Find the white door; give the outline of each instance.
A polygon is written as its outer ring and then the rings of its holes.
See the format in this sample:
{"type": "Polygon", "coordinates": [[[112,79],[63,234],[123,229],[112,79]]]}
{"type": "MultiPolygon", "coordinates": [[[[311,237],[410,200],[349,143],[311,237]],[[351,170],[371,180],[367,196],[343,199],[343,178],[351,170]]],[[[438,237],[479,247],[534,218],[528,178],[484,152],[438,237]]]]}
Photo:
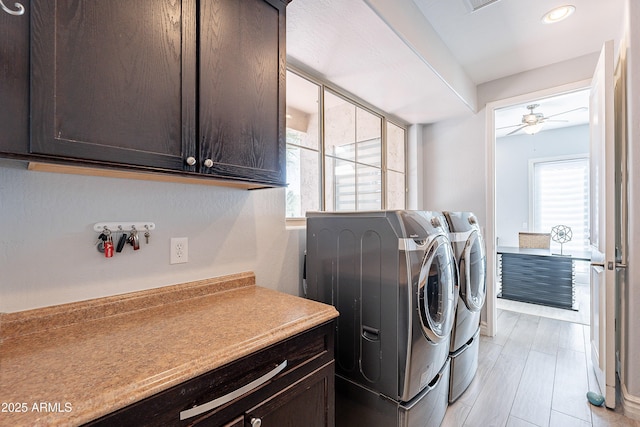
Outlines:
{"type": "Polygon", "coordinates": [[[603,47],[591,85],[590,106],[591,149],[590,192],[591,201],[590,224],[590,241],[592,252],[591,277],[591,328],[590,338],[593,368],[607,407],[615,408],[615,315],[616,269],[615,245],[616,241],[615,141],[614,120],[614,73],[613,42],[608,40],[603,47]]]}

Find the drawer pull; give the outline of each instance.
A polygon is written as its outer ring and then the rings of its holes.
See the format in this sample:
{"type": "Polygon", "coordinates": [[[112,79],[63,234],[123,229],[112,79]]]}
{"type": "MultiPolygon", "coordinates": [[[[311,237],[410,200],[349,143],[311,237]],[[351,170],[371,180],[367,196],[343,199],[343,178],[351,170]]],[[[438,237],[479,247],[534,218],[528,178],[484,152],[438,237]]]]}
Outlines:
{"type": "Polygon", "coordinates": [[[270,380],[285,369],[287,366],[287,359],[273,370],[251,382],[225,395],[204,404],[196,406],[190,409],[186,410],[180,412],[180,420],[184,420],[201,414],[216,408],[235,399],[240,396],[260,386],[270,380]]]}

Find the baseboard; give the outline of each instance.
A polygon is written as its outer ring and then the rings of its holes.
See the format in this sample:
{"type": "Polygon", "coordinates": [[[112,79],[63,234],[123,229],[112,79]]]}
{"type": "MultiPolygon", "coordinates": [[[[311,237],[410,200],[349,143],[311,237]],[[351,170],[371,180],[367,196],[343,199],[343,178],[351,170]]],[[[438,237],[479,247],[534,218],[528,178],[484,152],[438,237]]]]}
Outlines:
{"type": "Polygon", "coordinates": [[[487,325],[486,321],[481,321],[480,324],[480,334],[482,335],[489,336],[488,331],[487,325]]]}
{"type": "Polygon", "coordinates": [[[625,384],[621,384],[622,396],[622,402],[623,412],[626,417],[636,420],[640,420],[640,397],[629,394],[625,384]]]}

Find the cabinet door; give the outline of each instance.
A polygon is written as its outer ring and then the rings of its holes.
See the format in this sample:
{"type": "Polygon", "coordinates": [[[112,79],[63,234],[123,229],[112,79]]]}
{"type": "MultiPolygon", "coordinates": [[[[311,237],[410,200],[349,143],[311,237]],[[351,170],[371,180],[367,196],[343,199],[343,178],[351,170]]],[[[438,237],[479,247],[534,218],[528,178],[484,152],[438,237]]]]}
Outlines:
{"type": "Polygon", "coordinates": [[[284,427],[288,426],[325,427],[332,427],[335,423],[334,380],[334,362],[332,361],[292,385],[261,404],[248,411],[245,415],[245,426],[261,425],[263,427],[284,427]]]}
{"type": "Polygon", "coordinates": [[[202,0],[200,4],[199,29],[200,56],[199,71],[200,160],[210,159],[210,167],[203,166],[201,172],[284,186],[285,180],[285,138],[284,134],[285,88],[285,19],[286,3],[280,0],[202,0]]]}
{"type": "Polygon", "coordinates": [[[189,170],[184,159],[195,154],[195,0],[170,1],[146,0],[32,0],[31,5],[31,117],[31,152],[80,159],[181,170],[189,170]]]}
{"type": "MultiPolygon", "coordinates": [[[[0,69],[0,153],[16,153],[25,154],[28,150],[29,91],[29,25],[28,16],[29,10],[27,5],[24,15],[16,16],[0,11],[0,61],[2,65],[0,69]]],[[[5,2],[14,11],[14,1],[5,2]]]]}

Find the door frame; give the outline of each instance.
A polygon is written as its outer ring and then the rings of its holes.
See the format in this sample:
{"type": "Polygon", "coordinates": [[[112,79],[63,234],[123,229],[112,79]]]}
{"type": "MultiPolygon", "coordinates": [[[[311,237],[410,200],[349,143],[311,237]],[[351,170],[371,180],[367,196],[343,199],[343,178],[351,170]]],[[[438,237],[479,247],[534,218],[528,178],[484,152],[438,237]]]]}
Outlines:
{"type": "Polygon", "coordinates": [[[486,318],[483,327],[483,334],[490,336],[495,336],[497,332],[497,286],[496,225],[495,221],[496,213],[496,197],[495,193],[496,179],[496,172],[495,151],[496,147],[495,126],[495,110],[540,99],[585,89],[590,89],[592,79],[586,79],[563,85],[540,90],[487,103],[485,116],[486,130],[485,144],[486,156],[486,198],[485,202],[487,223],[484,233],[486,237],[485,242],[487,249],[487,270],[486,318]]]}

